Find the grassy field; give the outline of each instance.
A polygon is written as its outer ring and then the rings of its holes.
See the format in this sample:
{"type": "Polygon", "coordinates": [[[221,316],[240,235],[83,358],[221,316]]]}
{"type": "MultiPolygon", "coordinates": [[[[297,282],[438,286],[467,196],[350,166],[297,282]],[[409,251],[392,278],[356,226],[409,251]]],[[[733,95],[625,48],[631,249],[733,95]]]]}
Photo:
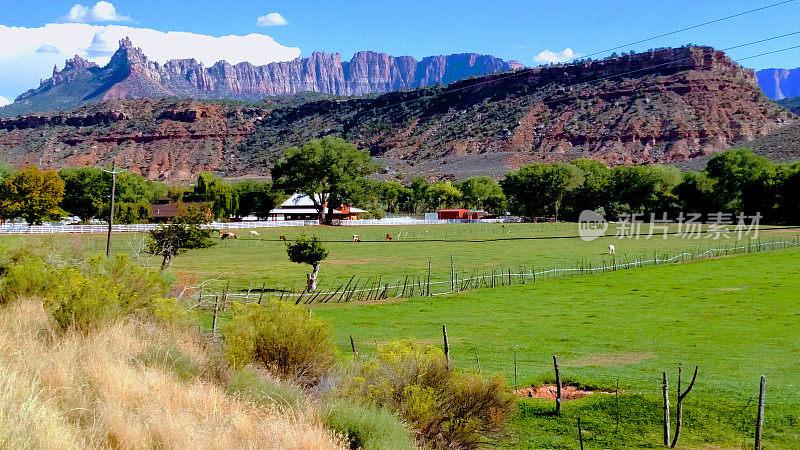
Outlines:
{"type": "Polygon", "coordinates": [[[678,363],[683,363],[685,371],[699,365],[698,382],[687,400],[687,419],[682,442],[697,446],[709,442],[727,446],[741,445],[742,439],[751,439],[755,414],[755,395],[761,374],[768,376],[768,394],[765,435],[773,448],[797,448],[800,444],[800,342],[797,338],[800,327],[800,250],[787,250],[698,262],[629,270],[437,297],[382,304],[317,308],[315,313],[333,322],[339,347],[346,352],[353,334],[362,352],[368,352],[376,343],[405,338],[440,344],[442,322],[447,324],[455,365],[485,372],[501,372],[513,385],[515,349],[517,353],[519,386],[553,380],[552,355],[559,355],[565,381],[613,390],[618,382],[623,394],[621,432],[616,434],[614,396],[601,394],[566,404],[564,418],[556,419],[546,414],[553,406],[536,400],[524,402],[512,442],[527,447],[575,447],[577,438],[574,419],[580,414],[591,446],[656,446],[660,440],[659,398],[662,371],[669,371],[674,386],[678,363]]]}
{"type": "MultiPolygon", "coordinates": [[[[661,429],[660,396],[662,371],[669,371],[674,392],[678,364],[683,362],[685,374],[696,365],[700,367],[697,385],[688,398],[682,442],[688,447],[707,448],[708,443],[729,448],[752,442],[759,375],[767,375],[768,389],[765,437],[771,448],[800,448],[800,341],[796,340],[800,326],[800,248],[568,278],[463,293],[374,304],[313,306],[315,313],[333,322],[338,346],[347,353],[351,334],[363,355],[388,340],[408,338],[440,345],[442,323],[447,323],[455,365],[487,373],[500,372],[514,385],[514,355],[516,351],[518,386],[535,385],[553,380],[552,355],[559,355],[565,382],[608,390],[621,389],[619,408],[613,395],[598,394],[566,404],[563,417],[551,416],[552,403],[535,399],[523,400],[510,437],[503,445],[530,448],[577,448],[576,418],[580,415],[588,448],[659,447],[661,429]]],[[[262,230],[260,238],[244,238],[178,256],[171,271],[182,284],[217,278],[218,289],[230,282],[234,291],[265,285],[270,289],[302,285],[307,268],[288,261],[280,234],[290,239],[303,232],[324,239],[331,255],[321,268],[322,288],[345,282],[351,277],[399,279],[406,275],[424,275],[430,261],[433,279],[449,280],[451,254],[461,276],[505,268],[569,268],[581,264],[609,264],[608,243],[616,245],[619,261],[667,256],[683,251],[737,245],[734,238],[690,240],[671,235],[666,239],[619,240],[612,237],[585,242],[578,238],[575,224],[467,224],[396,227],[316,227],[262,230]],[[363,242],[351,243],[351,234],[359,234],[363,242]],[[394,242],[384,242],[386,232],[394,234],[394,242]]],[[[43,245],[67,245],[98,251],[104,250],[104,235],[86,236],[3,236],[0,245],[37,242],[43,245]]],[[[144,235],[115,234],[113,252],[131,254],[144,235]]],[[[761,241],[796,238],[796,228],[761,232],[761,241]]]]}
{"type": "MultiPolygon", "coordinates": [[[[290,263],[286,255],[284,243],[279,241],[279,236],[284,235],[290,240],[299,234],[316,235],[325,240],[331,256],[323,263],[320,274],[320,288],[334,289],[354,276],[361,280],[382,278],[385,283],[402,282],[406,276],[426,277],[429,261],[432,268],[432,280],[449,281],[451,256],[460,279],[477,274],[524,269],[572,268],[579,264],[596,266],[611,263],[612,259],[608,254],[608,243],[616,245],[618,261],[652,257],[655,251],[660,259],[685,250],[736,245],[735,236],[718,239],[687,239],[672,235],[665,239],[619,240],[613,237],[616,231],[613,224],[607,236],[588,243],[578,239],[577,224],[476,224],[340,227],[303,227],[259,230],[261,237],[250,237],[246,231],[239,231],[240,239],[220,241],[218,245],[209,249],[188,252],[175,258],[171,271],[189,283],[216,278],[215,289],[220,290],[230,282],[232,290],[262,289],[278,290],[304,286],[308,266],[290,263]],[[352,234],[358,234],[362,240],[361,244],[352,242],[352,234]],[[387,233],[393,233],[394,242],[384,240],[387,233]]],[[[98,251],[105,250],[105,235],[96,234],[91,236],[7,236],[0,238],[0,243],[9,243],[20,239],[59,242],[70,241],[74,245],[98,251]]],[[[114,236],[113,251],[130,254],[143,238],[144,234],[119,234],[114,236]]],[[[762,232],[759,237],[763,240],[794,238],[799,231],[795,229],[781,232],[762,232]]],[[[149,264],[157,266],[161,261],[154,257],[149,264]]]]}

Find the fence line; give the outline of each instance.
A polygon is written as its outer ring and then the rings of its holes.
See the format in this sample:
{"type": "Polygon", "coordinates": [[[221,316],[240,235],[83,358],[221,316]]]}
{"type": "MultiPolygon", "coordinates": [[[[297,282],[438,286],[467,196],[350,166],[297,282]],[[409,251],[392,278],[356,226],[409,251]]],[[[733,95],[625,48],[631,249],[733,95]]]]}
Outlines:
{"type": "MultiPolygon", "coordinates": [[[[108,224],[70,225],[50,224],[46,225],[2,224],[0,228],[0,235],[7,234],[79,234],[108,232],[108,224]]],[[[454,220],[431,220],[407,218],[367,219],[334,221],[333,225],[346,226],[385,225],[411,225],[434,224],[476,223],[497,223],[504,222],[504,219],[454,220]]],[[[299,227],[320,225],[318,220],[271,220],[267,221],[227,222],[214,222],[202,225],[202,228],[224,230],[289,227],[299,227]]],[[[113,232],[142,232],[151,231],[163,226],[162,224],[115,224],[112,228],[113,232]]]]}
{"type": "MultiPolygon", "coordinates": [[[[652,258],[639,258],[631,261],[625,256],[618,258],[612,254],[612,261],[602,263],[594,266],[590,263],[582,262],[579,267],[538,270],[532,269],[518,271],[493,269],[491,274],[477,274],[479,269],[473,270],[473,275],[462,278],[458,272],[452,271],[451,279],[434,281],[428,278],[429,274],[409,276],[392,284],[384,283],[382,278],[362,280],[356,280],[354,275],[347,284],[343,283],[333,290],[309,292],[273,288],[269,295],[284,300],[291,300],[298,304],[359,301],[360,300],[378,300],[425,296],[431,297],[480,288],[491,288],[565,277],[569,275],[585,275],[641,267],[694,261],[729,255],[800,247],[799,239],[764,242],[758,241],[745,244],[699,250],[684,251],[675,255],[661,257],[655,252],[652,258]],[[431,287],[437,287],[445,284],[448,288],[440,292],[431,292],[431,287]]],[[[221,296],[224,305],[233,300],[241,300],[246,303],[255,298],[262,300],[265,293],[263,289],[253,293],[251,288],[246,292],[207,292],[191,298],[196,298],[196,305],[202,307],[206,298],[216,299],[221,296]]]]}

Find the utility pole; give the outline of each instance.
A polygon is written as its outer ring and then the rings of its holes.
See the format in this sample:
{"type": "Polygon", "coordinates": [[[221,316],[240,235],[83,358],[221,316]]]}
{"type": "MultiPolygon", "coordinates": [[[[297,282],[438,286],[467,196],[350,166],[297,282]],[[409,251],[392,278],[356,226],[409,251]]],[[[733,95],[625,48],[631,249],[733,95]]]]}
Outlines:
{"type": "Polygon", "coordinates": [[[107,241],[106,256],[109,257],[110,256],[113,222],[115,195],[115,175],[124,171],[117,171],[116,168],[115,161],[112,160],[112,167],[111,171],[109,171],[102,169],[101,170],[106,173],[110,173],[112,177],[111,193],[110,202],[110,207],[108,223],[108,230],[107,241]]]}

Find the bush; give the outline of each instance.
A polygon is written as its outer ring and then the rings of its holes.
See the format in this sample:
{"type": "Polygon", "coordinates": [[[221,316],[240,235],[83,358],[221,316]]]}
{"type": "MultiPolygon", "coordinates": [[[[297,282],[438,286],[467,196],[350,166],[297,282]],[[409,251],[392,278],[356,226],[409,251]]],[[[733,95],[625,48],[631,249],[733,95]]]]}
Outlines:
{"type": "Polygon", "coordinates": [[[283,302],[272,300],[264,307],[257,305],[244,306],[238,305],[232,319],[224,332],[227,342],[227,356],[233,367],[240,367],[253,362],[260,363],[276,376],[285,379],[294,380],[304,386],[313,386],[330,371],[335,359],[336,351],[331,338],[331,332],[327,323],[310,315],[308,311],[303,308],[283,302]]]}
{"type": "Polygon", "coordinates": [[[450,367],[442,351],[434,346],[420,346],[408,340],[381,346],[372,359],[354,366],[355,373],[347,377],[343,393],[347,396],[354,396],[369,404],[387,408],[397,413],[417,430],[421,439],[431,446],[440,447],[474,448],[487,440],[501,437],[507,421],[515,408],[516,398],[507,388],[503,379],[499,376],[486,380],[475,374],[454,372],[450,367]]]}
{"type": "Polygon", "coordinates": [[[276,405],[283,408],[298,409],[303,402],[304,394],[299,387],[261,376],[251,364],[242,369],[231,373],[227,381],[227,388],[232,393],[261,405],[268,406],[276,405]]]}
{"type": "Polygon", "coordinates": [[[174,299],[163,299],[169,286],[159,275],[131,264],[128,258],[122,254],[110,260],[100,256],[77,262],[49,262],[33,254],[27,254],[13,257],[5,268],[5,275],[0,286],[0,302],[5,303],[21,298],[36,297],[44,299],[45,306],[62,329],[73,327],[84,330],[120,316],[137,313],[165,318],[173,322],[183,309],[178,307],[174,299]]]}
{"type": "Polygon", "coordinates": [[[0,286],[0,303],[4,304],[9,302],[18,298],[35,297],[44,297],[52,294],[59,284],[60,279],[56,271],[48,270],[48,268],[41,259],[34,259],[11,265],[5,269],[5,275],[0,286]]]}
{"type": "Polygon", "coordinates": [[[345,401],[340,401],[327,406],[322,414],[323,421],[327,428],[339,433],[346,437],[352,449],[415,449],[413,434],[404,425],[400,419],[389,411],[372,406],[367,406],[345,401]]]}

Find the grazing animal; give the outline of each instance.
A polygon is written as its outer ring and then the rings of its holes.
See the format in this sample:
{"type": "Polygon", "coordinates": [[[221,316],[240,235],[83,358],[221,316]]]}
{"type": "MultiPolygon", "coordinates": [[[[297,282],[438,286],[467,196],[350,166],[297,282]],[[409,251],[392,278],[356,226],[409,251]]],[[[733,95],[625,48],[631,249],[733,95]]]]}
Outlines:
{"type": "Polygon", "coordinates": [[[615,246],[611,244],[610,243],[608,247],[609,249],[609,254],[614,255],[615,255],[616,251],[615,246]]]}
{"type": "Polygon", "coordinates": [[[359,235],[353,235],[353,242],[361,242],[359,235]]]}
{"type": "Polygon", "coordinates": [[[220,232],[220,238],[221,240],[230,239],[236,239],[238,238],[236,234],[232,232],[220,232]]]}
{"type": "Polygon", "coordinates": [[[392,241],[393,239],[393,237],[391,233],[387,233],[386,236],[386,240],[388,241],[392,241]]]}
{"type": "Polygon", "coordinates": [[[249,233],[250,235],[255,236],[260,236],[260,233],[258,231],[252,230],[249,233]]]}
{"type": "Polygon", "coordinates": [[[278,238],[283,241],[287,241],[287,240],[286,236],[282,235],[278,238]]]}

